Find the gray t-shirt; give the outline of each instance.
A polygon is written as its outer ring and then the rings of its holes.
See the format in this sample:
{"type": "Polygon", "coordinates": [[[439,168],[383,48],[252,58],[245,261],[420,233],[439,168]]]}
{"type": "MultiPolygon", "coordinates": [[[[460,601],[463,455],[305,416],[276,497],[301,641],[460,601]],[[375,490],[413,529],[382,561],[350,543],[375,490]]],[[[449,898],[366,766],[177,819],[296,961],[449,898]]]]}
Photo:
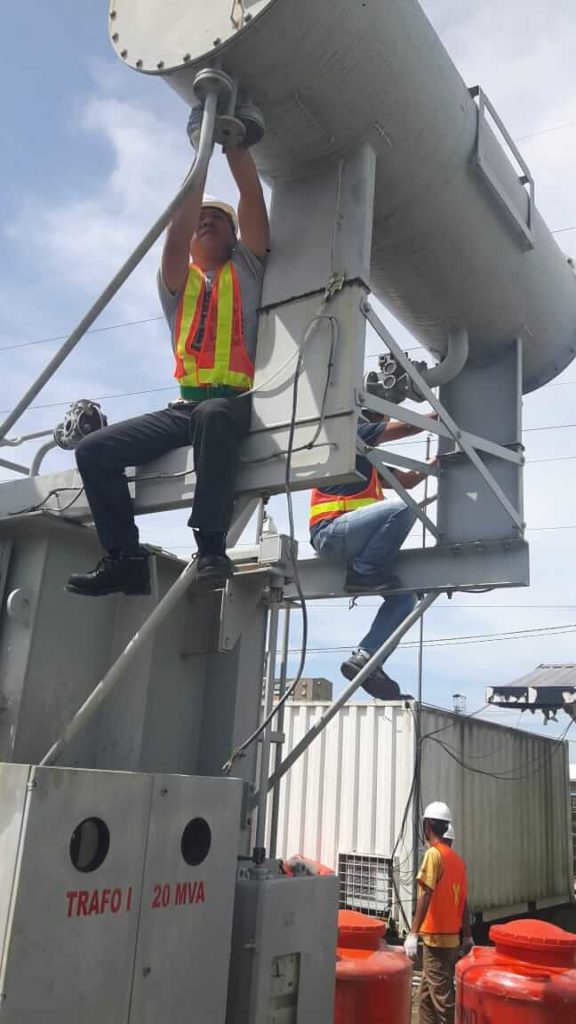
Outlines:
{"type": "MultiPolygon", "coordinates": [[[[258,319],[257,313],[260,303],[265,264],[265,260],[254,255],[238,240],[232,255],[232,262],[237,272],[242,298],[244,343],[250,359],[254,362],[256,350],[258,319]]],[[[170,329],[172,346],[175,350],[175,325],[177,312],[182,292],[172,294],[167,287],[159,268],[157,277],[159,296],[163,311],[170,329]]],[[[207,274],[209,281],[214,275],[207,274]]]]}

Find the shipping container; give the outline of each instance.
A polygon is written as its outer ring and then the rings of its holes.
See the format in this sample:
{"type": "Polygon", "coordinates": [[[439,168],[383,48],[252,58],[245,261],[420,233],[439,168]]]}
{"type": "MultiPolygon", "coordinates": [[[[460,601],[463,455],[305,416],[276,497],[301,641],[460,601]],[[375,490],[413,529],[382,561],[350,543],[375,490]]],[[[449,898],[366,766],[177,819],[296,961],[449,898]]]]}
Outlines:
{"type": "MultiPolygon", "coordinates": [[[[403,928],[412,910],[415,875],[423,841],[416,844],[414,830],[414,803],[417,736],[420,732],[421,765],[420,812],[429,800],[442,799],[452,807],[456,837],[454,846],[468,862],[470,909],[485,921],[567,903],[573,898],[568,743],[425,705],[420,710],[414,701],[384,704],[351,704],[342,709],[286,776],[281,785],[276,853],[284,858],[299,853],[328,865],[341,875],[341,903],[360,910],[392,914],[403,928]]],[[[288,753],[323,714],[327,703],[294,702],[286,707],[284,755],[288,753]]]]}

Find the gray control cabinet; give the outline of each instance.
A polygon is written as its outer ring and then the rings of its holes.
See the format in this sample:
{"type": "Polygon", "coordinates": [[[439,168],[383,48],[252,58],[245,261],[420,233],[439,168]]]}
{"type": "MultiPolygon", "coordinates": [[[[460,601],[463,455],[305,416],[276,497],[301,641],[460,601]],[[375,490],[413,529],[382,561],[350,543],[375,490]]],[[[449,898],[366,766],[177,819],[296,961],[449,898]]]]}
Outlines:
{"type": "Polygon", "coordinates": [[[306,877],[273,876],[239,881],[237,885],[226,1024],[332,1024],[334,1010],[338,893],[338,880],[336,876],[306,877]]]}
{"type": "Polygon", "coordinates": [[[242,793],[241,780],[35,767],[0,763],[0,1019],[7,1024],[160,1024],[224,1024],[242,793]]]}

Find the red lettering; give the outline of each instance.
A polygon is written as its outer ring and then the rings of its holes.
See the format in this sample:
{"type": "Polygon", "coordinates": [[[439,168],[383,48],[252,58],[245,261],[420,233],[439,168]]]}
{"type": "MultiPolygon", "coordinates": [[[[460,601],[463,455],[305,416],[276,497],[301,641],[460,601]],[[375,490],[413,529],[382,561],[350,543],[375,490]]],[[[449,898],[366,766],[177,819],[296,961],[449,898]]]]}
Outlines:
{"type": "Polygon", "coordinates": [[[90,902],[88,908],[88,915],[95,914],[100,914],[99,898],[99,894],[98,890],[93,890],[91,895],[90,902]]]}
{"type": "Polygon", "coordinates": [[[69,918],[72,916],[74,903],[78,895],[78,891],[68,891],[66,894],[66,898],[68,902],[67,913],[67,917],[69,918]]]}
{"type": "Polygon", "coordinates": [[[195,903],[205,903],[205,890],[204,883],[205,882],[201,881],[198,883],[198,887],[195,899],[195,903]]]}
{"type": "Polygon", "coordinates": [[[169,906],[170,902],[170,884],[165,884],[162,889],[162,907],[165,908],[169,906]]]}
{"type": "Polygon", "coordinates": [[[131,908],[132,900],[132,887],[130,886],[127,891],[127,904],[126,908],[127,912],[130,912],[131,908]]]}
{"type": "Polygon", "coordinates": [[[101,896],[101,913],[103,913],[110,902],[110,897],[111,893],[109,889],[103,889],[101,896]]]}
{"type": "Polygon", "coordinates": [[[162,887],[159,885],[155,885],[153,888],[153,900],[151,905],[153,909],[161,908],[161,897],[162,887]]]}
{"type": "Polygon", "coordinates": [[[178,906],[184,905],[188,901],[187,894],[187,890],[189,889],[190,883],[177,883],[175,893],[175,905],[178,906]]]}
{"type": "Polygon", "coordinates": [[[88,904],[89,892],[86,890],[81,890],[78,894],[78,900],[76,916],[89,916],[88,904]]]}
{"type": "Polygon", "coordinates": [[[117,888],[112,891],[111,900],[111,910],[114,915],[119,912],[121,908],[122,902],[122,893],[120,889],[117,888]]]}

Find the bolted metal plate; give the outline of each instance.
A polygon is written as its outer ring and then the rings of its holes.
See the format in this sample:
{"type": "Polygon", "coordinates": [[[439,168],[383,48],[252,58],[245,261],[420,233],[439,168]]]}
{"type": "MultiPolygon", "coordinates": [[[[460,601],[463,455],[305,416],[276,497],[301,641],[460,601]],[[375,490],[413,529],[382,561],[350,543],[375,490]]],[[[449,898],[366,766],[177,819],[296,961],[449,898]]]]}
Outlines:
{"type": "Polygon", "coordinates": [[[4,764],[0,769],[0,820],[2,883],[0,934],[4,936],[0,982],[3,1021],[13,1024],[43,1020],[60,1024],[125,1024],[128,1012],[152,780],[150,776],[4,764]],[[20,844],[14,841],[18,829],[20,844]]]}
{"type": "Polygon", "coordinates": [[[173,1024],[190,1024],[191,1019],[212,1024],[224,1024],[239,832],[242,786],[241,780],[165,775],[155,775],[154,788],[142,898],[142,905],[129,1024],[158,1024],[161,1020],[173,1024]]]}
{"type": "Polygon", "coordinates": [[[159,72],[197,61],[204,55],[209,56],[245,28],[275,0],[173,0],[169,3],[164,0],[111,0],[109,14],[109,32],[112,44],[119,56],[133,68],[146,72],[159,72]]]}

